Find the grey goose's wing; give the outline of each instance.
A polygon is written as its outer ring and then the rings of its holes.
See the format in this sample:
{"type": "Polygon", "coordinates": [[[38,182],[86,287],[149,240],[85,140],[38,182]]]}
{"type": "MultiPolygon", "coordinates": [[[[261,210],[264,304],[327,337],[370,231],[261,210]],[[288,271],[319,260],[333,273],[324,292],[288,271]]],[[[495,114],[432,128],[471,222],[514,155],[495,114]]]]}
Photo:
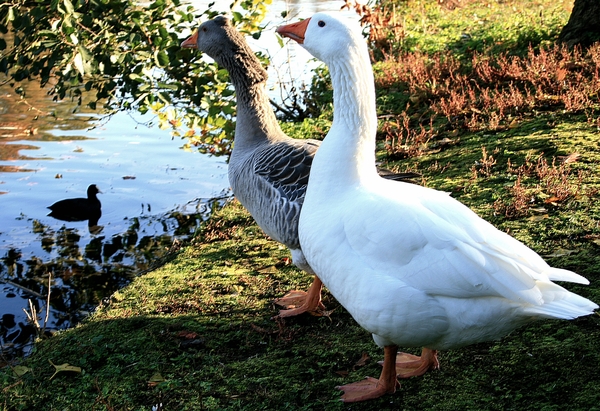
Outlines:
{"type": "Polygon", "coordinates": [[[314,156],[321,142],[314,140],[288,140],[270,145],[256,154],[254,160],[254,171],[256,175],[261,177],[279,193],[281,197],[292,203],[302,204],[307,187],[310,170],[314,156]]]}

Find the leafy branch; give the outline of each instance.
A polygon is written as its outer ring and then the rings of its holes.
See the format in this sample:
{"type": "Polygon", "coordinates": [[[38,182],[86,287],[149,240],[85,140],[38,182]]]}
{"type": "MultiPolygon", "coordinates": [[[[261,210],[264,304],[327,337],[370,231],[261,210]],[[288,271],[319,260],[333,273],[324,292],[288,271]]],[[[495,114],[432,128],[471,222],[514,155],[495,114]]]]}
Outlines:
{"type": "MultiPolygon", "coordinates": [[[[37,81],[42,87],[49,87],[49,93],[55,99],[69,98],[81,105],[111,113],[120,110],[135,110],[154,113],[161,128],[170,129],[173,136],[186,138],[188,147],[219,154],[229,152],[234,124],[235,102],[226,71],[218,69],[215,64],[204,62],[198,53],[180,48],[181,40],[197,26],[197,21],[214,17],[217,13],[209,9],[199,12],[177,0],[158,0],[145,4],[129,0],[68,0],[34,1],[13,0],[0,3],[0,70],[17,92],[26,97],[19,84],[24,81],[37,81]]],[[[271,0],[237,0],[231,5],[233,21],[243,31],[260,37],[260,23],[271,0]]]]}

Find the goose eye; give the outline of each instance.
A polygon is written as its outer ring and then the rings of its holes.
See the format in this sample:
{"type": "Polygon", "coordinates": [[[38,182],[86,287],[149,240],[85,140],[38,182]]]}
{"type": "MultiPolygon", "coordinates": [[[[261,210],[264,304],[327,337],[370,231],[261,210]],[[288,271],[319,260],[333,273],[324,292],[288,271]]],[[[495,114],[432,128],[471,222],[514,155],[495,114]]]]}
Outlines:
{"type": "Polygon", "coordinates": [[[207,28],[205,27],[203,28],[202,29],[203,32],[207,32],[207,28]]]}
{"type": "Polygon", "coordinates": [[[319,22],[318,20],[318,26],[321,27],[325,27],[326,23],[324,21],[320,20],[319,22]]]}

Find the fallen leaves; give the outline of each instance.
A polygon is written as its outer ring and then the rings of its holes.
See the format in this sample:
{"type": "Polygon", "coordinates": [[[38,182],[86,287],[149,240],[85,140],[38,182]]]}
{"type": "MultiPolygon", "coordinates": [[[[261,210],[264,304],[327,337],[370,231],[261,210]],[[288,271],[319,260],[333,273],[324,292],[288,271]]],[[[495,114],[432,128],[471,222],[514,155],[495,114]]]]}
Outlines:
{"type": "MultiPolygon", "coordinates": [[[[363,352],[360,359],[356,361],[352,368],[352,371],[354,371],[361,367],[365,366],[370,360],[372,358],[365,352],[363,352]]],[[[347,370],[337,370],[339,371],[335,371],[335,373],[343,377],[347,377],[349,375],[349,371],[347,370]]]]}
{"type": "Polygon", "coordinates": [[[357,370],[355,369],[362,367],[367,364],[367,363],[370,359],[370,356],[365,352],[363,352],[361,358],[354,364],[353,369],[353,370],[357,370]]]}
{"type": "Polygon", "coordinates": [[[192,331],[180,331],[175,335],[181,339],[180,346],[182,348],[199,348],[204,346],[205,342],[203,338],[197,333],[192,331]]]}
{"type": "Polygon", "coordinates": [[[21,377],[22,376],[28,372],[32,371],[32,369],[28,367],[18,365],[11,368],[17,377],[21,377]]]}
{"type": "Polygon", "coordinates": [[[148,382],[148,386],[150,387],[154,387],[166,381],[166,379],[159,373],[161,372],[155,372],[149,380],[148,382]]]}
{"type": "Polygon", "coordinates": [[[574,250],[562,249],[558,248],[560,249],[557,249],[553,252],[549,254],[545,255],[542,256],[545,258],[551,258],[567,256],[574,253],[578,251],[579,250],[574,250]]]}
{"type": "Polygon", "coordinates": [[[65,372],[70,372],[81,373],[82,369],[80,367],[69,365],[71,364],[65,363],[64,363],[60,365],[56,365],[50,360],[48,360],[51,365],[55,368],[55,372],[54,373],[50,378],[49,380],[52,380],[58,373],[65,372]]]}
{"type": "Polygon", "coordinates": [[[258,270],[259,273],[264,274],[272,274],[277,273],[278,269],[274,266],[269,266],[258,270]]]}

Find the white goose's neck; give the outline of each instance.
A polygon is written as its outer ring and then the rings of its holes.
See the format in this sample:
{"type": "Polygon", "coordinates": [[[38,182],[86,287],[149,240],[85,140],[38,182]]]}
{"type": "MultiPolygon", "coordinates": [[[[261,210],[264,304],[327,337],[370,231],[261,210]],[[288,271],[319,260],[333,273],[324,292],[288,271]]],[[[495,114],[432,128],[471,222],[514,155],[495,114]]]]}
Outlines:
{"type": "Polygon", "coordinates": [[[339,52],[342,58],[335,58],[327,62],[332,80],[334,100],[334,117],[332,127],[326,138],[322,144],[313,163],[311,174],[315,173],[315,169],[326,174],[334,186],[343,180],[343,184],[354,184],[362,182],[377,175],[375,163],[375,144],[377,125],[374,79],[366,45],[361,44],[339,52]]]}

